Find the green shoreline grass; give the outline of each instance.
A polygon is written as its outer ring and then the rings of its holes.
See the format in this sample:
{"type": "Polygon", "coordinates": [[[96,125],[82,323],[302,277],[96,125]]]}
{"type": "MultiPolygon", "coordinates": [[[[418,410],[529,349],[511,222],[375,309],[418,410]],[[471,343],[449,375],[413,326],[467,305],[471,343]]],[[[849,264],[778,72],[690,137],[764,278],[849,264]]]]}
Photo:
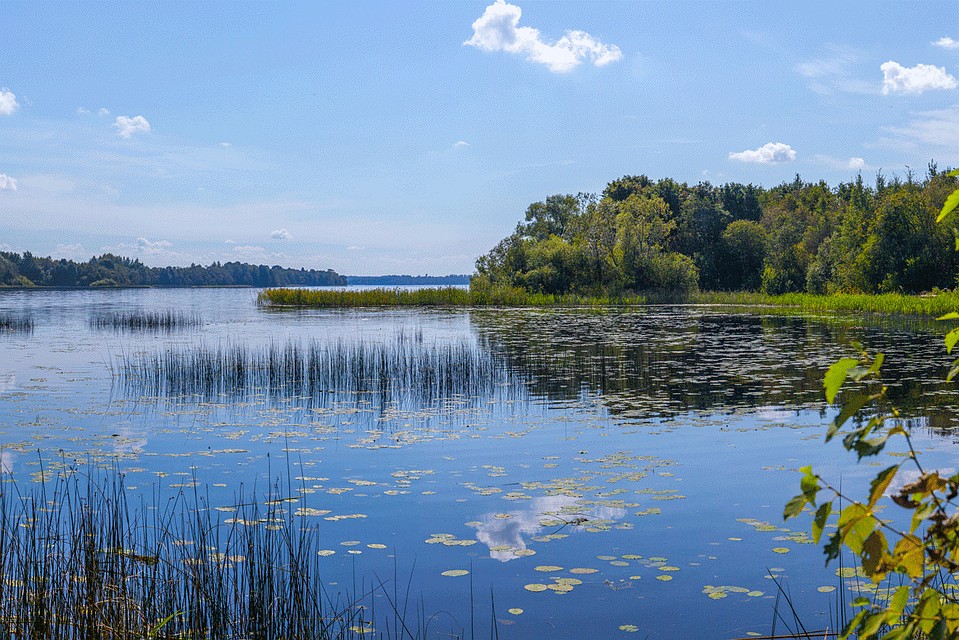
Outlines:
{"type": "Polygon", "coordinates": [[[881,294],[839,294],[823,295],[796,293],[773,295],[751,292],[703,292],[696,295],[692,301],[698,304],[711,304],[744,307],[770,307],[794,309],[800,312],[854,312],[937,317],[959,309],[959,292],[939,292],[934,294],[910,295],[893,293],[881,294]]]}
{"type": "Polygon", "coordinates": [[[320,289],[299,289],[277,288],[264,290],[258,297],[259,304],[270,307],[344,308],[355,307],[388,307],[403,306],[468,307],[485,306],[508,307],[595,306],[630,306],[647,304],[647,298],[640,296],[633,296],[617,298],[530,293],[518,288],[500,288],[483,291],[470,290],[453,287],[410,290],[379,288],[357,291],[320,289]]]}
{"type": "MultiPolygon", "coordinates": [[[[475,291],[453,287],[406,290],[380,288],[361,291],[275,288],[260,292],[258,303],[268,307],[333,308],[417,306],[458,307],[491,306],[510,307],[643,306],[651,301],[646,296],[612,297],[536,294],[516,288],[475,291]]],[[[699,292],[687,300],[687,304],[723,305],[741,308],[774,308],[799,312],[855,312],[936,317],[959,309],[959,292],[949,292],[921,295],[889,294],[842,294],[822,295],[798,293],[771,295],[753,292],[699,292]]]]}

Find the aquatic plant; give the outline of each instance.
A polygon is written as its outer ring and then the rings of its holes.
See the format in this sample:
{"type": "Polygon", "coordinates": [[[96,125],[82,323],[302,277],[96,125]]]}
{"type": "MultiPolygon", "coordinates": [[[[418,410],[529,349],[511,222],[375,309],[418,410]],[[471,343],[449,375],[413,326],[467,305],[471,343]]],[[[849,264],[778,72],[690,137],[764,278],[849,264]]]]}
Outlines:
{"type": "Polygon", "coordinates": [[[271,307],[312,307],[319,308],[405,306],[475,307],[480,306],[515,307],[637,305],[646,303],[642,296],[598,297],[531,293],[519,287],[494,287],[468,290],[454,287],[408,290],[380,288],[359,291],[315,289],[266,289],[258,295],[259,305],[271,307]]]}
{"type": "Polygon", "coordinates": [[[34,327],[34,323],[32,317],[24,315],[16,315],[2,314],[0,317],[0,333],[32,333],[34,327]]]}
{"type": "Polygon", "coordinates": [[[199,327],[203,323],[198,315],[171,311],[152,311],[136,310],[123,312],[104,313],[93,315],[89,321],[90,328],[96,330],[111,330],[115,332],[171,332],[199,327]]]}
{"type": "Polygon", "coordinates": [[[156,494],[154,504],[131,505],[122,475],[115,472],[84,474],[75,469],[64,469],[26,493],[8,477],[3,477],[0,512],[0,638],[318,638],[349,637],[351,626],[365,624],[363,610],[328,596],[320,580],[315,531],[298,522],[284,508],[279,485],[271,487],[265,496],[239,494],[232,518],[225,522],[198,491],[191,495],[180,493],[165,500],[156,494]]]}
{"type": "Polygon", "coordinates": [[[790,293],[779,295],[771,295],[753,292],[702,292],[694,296],[692,301],[699,304],[716,304],[747,307],[764,306],[793,308],[800,312],[861,312],[904,315],[939,316],[959,307],[959,293],[950,291],[940,291],[927,295],[908,295],[895,293],[875,294],[841,294],[823,295],[800,293],[790,293]]]}
{"type": "Polygon", "coordinates": [[[148,353],[120,354],[114,364],[115,373],[124,391],[133,396],[197,397],[212,398],[220,396],[237,397],[258,394],[276,398],[297,396],[317,402],[327,399],[363,396],[381,406],[411,403],[421,407],[454,396],[488,396],[510,377],[504,361],[466,341],[424,344],[401,332],[389,342],[349,342],[338,340],[326,343],[290,341],[255,347],[240,344],[198,345],[148,353]]]}

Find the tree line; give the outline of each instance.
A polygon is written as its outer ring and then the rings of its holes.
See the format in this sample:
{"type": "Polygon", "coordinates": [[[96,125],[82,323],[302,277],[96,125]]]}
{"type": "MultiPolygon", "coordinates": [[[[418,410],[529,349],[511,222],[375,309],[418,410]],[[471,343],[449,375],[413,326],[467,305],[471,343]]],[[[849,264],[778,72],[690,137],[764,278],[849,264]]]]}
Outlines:
{"type": "Polygon", "coordinates": [[[84,262],[35,256],[28,252],[22,253],[0,252],[0,286],[26,287],[37,286],[60,287],[137,286],[241,286],[268,287],[296,285],[304,286],[347,285],[346,279],[332,270],[313,270],[284,268],[279,266],[256,265],[238,262],[214,263],[208,266],[192,264],[188,267],[148,267],[137,260],[110,254],[104,254],[84,262]]]}
{"type": "Polygon", "coordinates": [[[775,294],[794,292],[914,293],[955,286],[959,271],[954,230],[934,224],[941,205],[959,182],[931,162],[924,178],[876,175],[874,184],[866,184],[861,175],[837,186],[796,179],[771,188],[733,183],[715,186],[706,181],[692,186],[666,178],[655,181],[644,175],[623,177],[609,183],[601,194],[555,195],[530,205],[514,232],[477,260],[472,287],[516,286],[534,292],[560,294],[620,295],[624,292],[657,292],[680,297],[698,290],[749,290],[775,294]]]}

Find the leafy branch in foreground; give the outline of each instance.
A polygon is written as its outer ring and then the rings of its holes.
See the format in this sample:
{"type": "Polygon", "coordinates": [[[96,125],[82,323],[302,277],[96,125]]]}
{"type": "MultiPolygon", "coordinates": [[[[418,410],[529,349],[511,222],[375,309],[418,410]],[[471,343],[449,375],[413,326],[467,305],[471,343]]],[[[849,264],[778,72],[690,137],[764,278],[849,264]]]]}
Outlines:
{"type": "MultiPolygon", "coordinates": [[[[801,468],[800,493],[785,504],[784,519],[796,517],[809,507],[815,510],[811,529],[814,541],[819,542],[833,514],[835,527],[824,548],[827,563],[837,558],[844,546],[859,558],[863,572],[877,585],[886,579],[892,591],[889,598],[858,598],[851,603],[860,610],[843,628],[840,638],[855,636],[862,639],[902,640],[920,637],[934,639],[959,638],[959,585],[956,580],[959,569],[959,509],[955,501],[959,494],[959,473],[944,478],[937,470],[924,470],[912,442],[910,430],[897,409],[890,405],[880,375],[884,358],[882,353],[872,356],[857,344],[858,358],[842,358],[829,367],[824,378],[825,399],[833,405],[841,388],[850,380],[860,386],[842,394],[840,411],[827,430],[826,442],[841,434],[844,449],[855,452],[859,460],[881,453],[891,437],[902,437],[907,447],[905,462],[886,467],[873,478],[865,501],[853,500],[807,467],[801,468]],[[897,519],[879,518],[877,512],[883,507],[880,503],[905,465],[913,467],[917,477],[889,495],[894,504],[911,513],[907,530],[896,526],[897,519]],[[847,505],[836,513],[835,505],[847,505]]],[[[959,189],[949,195],[936,221],[949,221],[959,206],[959,189]]],[[[959,327],[947,333],[944,341],[949,354],[959,342],[959,327]]],[[[954,360],[946,379],[950,381],[959,373],[959,359],[954,360]]],[[[959,319],[959,312],[942,315],[941,320],[959,319]]]]}

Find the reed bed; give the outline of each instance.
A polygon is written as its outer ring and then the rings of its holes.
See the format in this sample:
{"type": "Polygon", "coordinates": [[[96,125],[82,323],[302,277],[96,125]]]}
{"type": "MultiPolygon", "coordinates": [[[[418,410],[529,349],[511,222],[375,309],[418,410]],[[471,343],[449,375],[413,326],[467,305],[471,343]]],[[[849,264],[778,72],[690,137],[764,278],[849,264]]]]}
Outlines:
{"type": "Polygon", "coordinates": [[[128,395],[137,396],[198,398],[241,397],[260,394],[275,398],[303,397],[317,402],[362,396],[378,401],[381,407],[389,404],[425,406],[453,396],[488,397],[498,385],[507,381],[510,375],[505,361],[467,341],[423,344],[420,339],[401,333],[389,342],[348,342],[340,340],[328,343],[291,341],[258,347],[235,344],[204,345],[174,348],[159,352],[120,355],[114,362],[115,375],[128,395]]]}
{"type": "Polygon", "coordinates": [[[21,315],[0,314],[0,333],[32,333],[34,328],[34,322],[31,316],[21,315]]]}
{"type": "Polygon", "coordinates": [[[338,602],[327,596],[321,581],[316,548],[318,533],[288,511],[277,484],[264,497],[238,495],[236,509],[229,519],[207,506],[199,490],[190,497],[181,493],[165,501],[155,494],[153,504],[131,505],[121,474],[114,472],[94,476],[64,472],[24,493],[8,476],[3,478],[0,501],[0,638],[103,640],[285,638],[321,639],[354,637],[367,628],[369,611],[353,602],[338,602]]]}
{"type": "Polygon", "coordinates": [[[150,311],[137,310],[133,311],[97,314],[91,317],[89,323],[91,329],[113,331],[118,333],[127,332],[164,332],[169,333],[182,330],[191,329],[201,326],[202,322],[201,318],[197,315],[171,311],[150,311]]]}
{"type": "Polygon", "coordinates": [[[294,307],[327,308],[417,306],[422,307],[489,307],[608,306],[637,305],[646,303],[646,299],[640,296],[600,297],[530,293],[520,288],[508,287],[470,290],[454,287],[408,290],[380,288],[358,291],[344,290],[275,288],[265,290],[258,295],[259,305],[270,307],[294,307]]]}
{"type": "Polygon", "coordinates": [[[937,317],[959,309],[959,292],[940,292],[924,295],[909,295],[893,293],[881,294],[843,294],[821,295],[797,293],[774,295],[750,292],[702,292],[694,296],[694,302],[700,304],[719,304],[748,307],[753,306],[765,306],[793,308],[802,312],[858,312],[937,317]]]}

